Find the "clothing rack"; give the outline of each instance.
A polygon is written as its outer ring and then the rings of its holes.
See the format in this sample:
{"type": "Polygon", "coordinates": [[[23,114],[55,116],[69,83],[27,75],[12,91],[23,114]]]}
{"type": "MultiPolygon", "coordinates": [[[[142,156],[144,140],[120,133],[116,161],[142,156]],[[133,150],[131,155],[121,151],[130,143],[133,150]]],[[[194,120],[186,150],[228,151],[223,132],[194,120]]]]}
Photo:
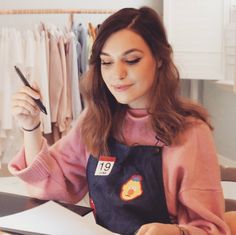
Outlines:
{"type": "Polygon", "coordinates": [[[0,10],[0,15],[17,14],[110,14],[115,12],[115,10],[107,9],[5,9],[3,10],[4,9],[0,10]]]}
{"type": "Polygon", "coordinates": [[[74,21],[74,14],[112,14],[116,11],[115,10],[107,9],[4,9],[0,10],[0,15],[6,15],[19,14],[17,15],[24,14],[69,14],[68,23],[68,29],[71,29],[72,26],[74,21]]]}

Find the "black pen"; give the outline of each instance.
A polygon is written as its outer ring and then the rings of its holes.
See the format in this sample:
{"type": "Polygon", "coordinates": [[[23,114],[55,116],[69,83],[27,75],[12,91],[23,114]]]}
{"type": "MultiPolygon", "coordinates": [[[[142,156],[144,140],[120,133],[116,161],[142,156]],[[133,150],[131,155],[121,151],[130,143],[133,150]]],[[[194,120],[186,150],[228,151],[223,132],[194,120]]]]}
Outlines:
{"type": "MultiPolygon", "coordinates": [[[[15,69],[20,78],[24,84],[24,85],[29,87],[33,90],[37,92],[34,88],[31,87],[27,80],[24,76],[20,70],[17,66],[14,66],[15,69]]],[[[42,112],[46,114],[47,116],[47,112],[45,107],[42,103],[40,99],[34,99],[33,97],[33,99],[42,112]]]]}

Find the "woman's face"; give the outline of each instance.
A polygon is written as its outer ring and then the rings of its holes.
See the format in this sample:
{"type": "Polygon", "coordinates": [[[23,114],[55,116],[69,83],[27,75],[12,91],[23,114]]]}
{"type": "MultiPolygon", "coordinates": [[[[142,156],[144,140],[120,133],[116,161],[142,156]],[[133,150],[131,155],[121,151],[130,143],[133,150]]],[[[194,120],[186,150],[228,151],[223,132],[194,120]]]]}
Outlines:
{"type": "Polygon", "coordinates": [[[106,85],[115,98],[119,103],[126,104],[132,108],[148,108],[150,100],[150,93],[155,77],[156,68],[157,64],[148,46],[141,36],[134,32],[127,29],[124,29],[114,33],[108,38],[103,47],[100,55],[101,61],[101,71],[103,79],[106,85]]]}

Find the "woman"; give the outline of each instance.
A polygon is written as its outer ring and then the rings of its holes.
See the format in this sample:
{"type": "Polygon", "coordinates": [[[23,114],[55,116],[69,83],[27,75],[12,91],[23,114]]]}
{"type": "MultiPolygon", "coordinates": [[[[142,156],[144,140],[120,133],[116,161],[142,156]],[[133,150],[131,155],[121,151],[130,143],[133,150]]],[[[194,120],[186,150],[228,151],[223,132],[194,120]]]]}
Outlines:
{"type": "Polygon", "coordinates": [[[80,116],[76,126],[69,133],[50,148],[42,136],[39,126],[39,111],[32,98],[40,98],[38,93],[26,87],[13,97],[12,111],[24,131],[24,147],[10,163],[9,168],[13,174],[17,175],[27,182],[31,195],[40,198],[77,202],[89,191],[90,200],[97,223],[116,233],[125,234],[175,235],[184,234],[230,234],[228,228],[223,220],[224,203],[216,154],[207,113],[202,107],[185,100],[179,94],[179,74],[172,60],[172,49],[168,42],[162,22],[155,11],[147,7],[137,9],[125,8],[112,15],[100,26],[98,35],[93,45],[89,71],[84,80],[82,92],[86,103],[86,108],[80,116]]]}

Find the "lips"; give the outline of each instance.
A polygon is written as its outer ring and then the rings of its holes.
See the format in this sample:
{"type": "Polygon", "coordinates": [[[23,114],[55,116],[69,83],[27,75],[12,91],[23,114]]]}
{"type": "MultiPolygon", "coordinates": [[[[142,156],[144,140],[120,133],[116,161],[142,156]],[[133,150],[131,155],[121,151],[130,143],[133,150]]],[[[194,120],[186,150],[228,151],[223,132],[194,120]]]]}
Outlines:
{"type": "Polygon", "coordinates": [[[126,85],[114,85],[112,86],[115,91],[122,92],[120,91],[125,91],[130,88],[133,84],[128,84],[126,85]]]}

